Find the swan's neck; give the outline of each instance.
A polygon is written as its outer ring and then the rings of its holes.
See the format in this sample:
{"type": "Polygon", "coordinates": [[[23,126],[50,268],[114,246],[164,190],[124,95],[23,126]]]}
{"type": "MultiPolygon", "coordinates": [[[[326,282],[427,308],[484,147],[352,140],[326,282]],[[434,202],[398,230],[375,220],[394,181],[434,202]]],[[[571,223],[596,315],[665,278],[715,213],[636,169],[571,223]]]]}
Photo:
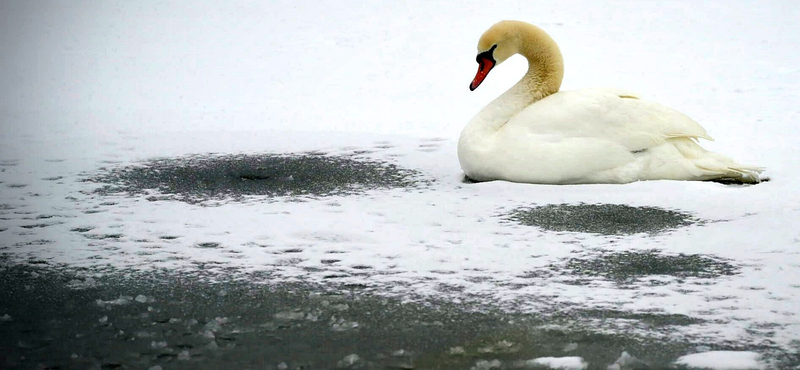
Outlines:
{"type": "Polygon", "coordinates": [[[519,26],[517,32],[519,36],[518,43],[518,53],[524,56],[528,62],[528,69],[524,76],[512,87],[481,110],[473,119],[468,126],[474,126],[485,134],[499,131],[508,121],[528,106],[545,97],[557,92],[560,88],[564,72],[562,55],[555,41],[543,30],[533,25],[526,24],[519,26]]]}
{"type": "Polygon", "coordinates": [[[526,24],[520,31],[520,39],[519,54],[523,55],[528,61],[528,70],[518,84],[523,84],[532,98],[532,103],[559,91],[562,82],[564,70],[562,54],[554,40],[543,30],[535,26],[526,24]]]}

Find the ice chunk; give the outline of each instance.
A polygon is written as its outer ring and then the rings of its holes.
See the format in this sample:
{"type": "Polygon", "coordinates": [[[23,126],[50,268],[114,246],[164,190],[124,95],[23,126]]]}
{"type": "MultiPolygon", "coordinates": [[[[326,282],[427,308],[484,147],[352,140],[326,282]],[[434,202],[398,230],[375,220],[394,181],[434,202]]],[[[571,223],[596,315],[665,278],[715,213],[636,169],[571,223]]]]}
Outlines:
{"type": "Polygon", "coordinates": [[[298,311],[283,311],[275,314],[274,317],[276,319],[286,321],[302,320],[305,316],[306,315],[302,312],[298,311]]]}
{"type": "Polygon", "coordinates": [[[460,346],[456,346],[449,349],[448,353],[451,355],[465,355],[466,353],[465,349],[464,348],[460,346]]]}
{"type": "Polygon", "coordinates": [[[101,285],[96,280],[91,277],[87,277],[85,280],[75,279],[71,280],[67,283],[67,287],[73,289],[78,290],[98,287],[101,285]]]}
{"type": "Polygon", "coordinates": [[[346,321],[342,321],[339,323],[335,323],[330,327],[334,331],[346,331],[354,329],[358,327],[359,326],[358,322],[353,321],[351,322],[346,321]]]}
{"type": "Polygon", "coordinates": [[[341,360],[337,362],[337,368],[343,369],[348,368],[349,368],[355,364],[360,361],[360,357],[356,354],[350,354],[341,360]]]}
{"type": "Polygon", "coordinates": [[[0,318],[0,322],[7,322],[12,321],[12,317],[10,315],[6,314],[5,314],[1,317],[0,318]]]}
{"type": "Polygon", "coordinates": [[[757,370],[766,369],[766,364],[761,361],[761,357],[758,353],[746,351],[710,351],[708,352],[698,353],[682,356],[676,362],[676,364],[686,366],[690,368],[697,368],[717,370],[757,370]]]}
{"type": "Polygon", "coordinates": [[[485,360],[480,360],[476,362],[475,366],[471,367],[470,370],[483,370],[498,369],[500,368],[502,364],[498,359],[495,359],[491,361],[485,360]]]}
{"type": "Polygon", "coordinates": [[[180,352],[178,356],[178,360],[190,360],[191,358],[191,356],[188,350],[183,350],[185,351],[180,352]]]}
{"type": "Polygon", "coordinates": [[[207,332],[208,331],[216,332],[220,330],[222,327],[222,323],[218,320],[214,319],[216,320],[211,320],[207,322],[204,326],[207,332]]]}
{"type": "Polygon", "coordinates": [[[568,370],[585,370],[589,365],[580,357],[573,356],[571,357],[544,357],[528,360],[527,363],[530,366],[546,366],[553,369],[568,370]]]}
{"type": "Polygon", "coordinates": [[[514,343],[506,340],[502,340],[498,342],[484,347],[477,348],[477,351],[481,353],[509,353],[516,352],[520,349],[514,346],[514,343]]]}
{"type": "Polygon", "coordinates": [[[144,303],[148,302],[148,297],[140,294],[135,297],[135,301],[140,303],[144,303]]]}
{"type": "Polygon", "coordinates": [[[568,343],[567,346],[566,344],[562,350],[564,352],[570,352],[575,350],[578,348],[578,344],[576,343],[568,343]]]}
{"type": "Polygon", "coordinates": [[[409,351],[407,351],[403,349],[399,349],[391,353],[392,356],[397,356],[395,357],[401,356],[405,356],[410,355],[409,351]]]}
{"type": "Polygon", "coordinates": [[[282,362],[278,364],[277,367],[278,370],[284,370],[288,369],[289,366],[284,362],[282,362]]]}
{"type": "Polygon", "coordinates": [[[152,341],[151,344],[151,348],[156,349],[162,349],[168,346],[166,341],[152,341]]]}
{"type": "Polygon", "coordinates": [[[105,307],[111,305],[125,305],[130,303],[133,299],[134,298],[130,296],[120,295],[117,299],[113,300],[106,301],[99,299],[96,300],[96,304],[101,307],[105,307]]]}
{"type": "Polygon", "coordinates": [[[624,351],[616,361],[608,366],[606,370],[622,370],[636,368],[649,368],[646,363],[632,356],[624,351]]]}
{"type": "Polygon", "coordinates": [[[163,370],[163,369],[160,365],[156,365],[151,367],[147,370],[163,370]]]}

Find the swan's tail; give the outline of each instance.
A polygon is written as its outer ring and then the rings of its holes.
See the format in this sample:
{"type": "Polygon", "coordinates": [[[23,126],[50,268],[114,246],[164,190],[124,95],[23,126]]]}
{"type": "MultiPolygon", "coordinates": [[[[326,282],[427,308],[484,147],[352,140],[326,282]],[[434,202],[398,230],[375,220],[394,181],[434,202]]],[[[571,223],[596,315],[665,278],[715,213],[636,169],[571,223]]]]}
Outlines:
{"type": "Polygon", "coordinates": [[[769,179],[760,174],[766,169],[762,167],[739,164],[730,158],[726,156],[711,152],[704,149],[692,139],[686,138],[672,139],[673,143],[683,156],[694,164],[698,171],[698,179],[718,182],[730,184],[756,184],[769,179]]]}

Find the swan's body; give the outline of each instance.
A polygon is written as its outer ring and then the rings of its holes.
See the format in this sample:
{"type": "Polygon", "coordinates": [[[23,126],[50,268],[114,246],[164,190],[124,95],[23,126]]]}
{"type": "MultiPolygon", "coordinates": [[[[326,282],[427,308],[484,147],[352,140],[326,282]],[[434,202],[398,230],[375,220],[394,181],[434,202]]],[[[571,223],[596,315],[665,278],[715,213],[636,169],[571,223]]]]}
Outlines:
{"type": "Polygon", "coordinates": [[[503,180],[527,183],[566,184],[597,183],[626,183],[641,180],[731,180],[749,183],[758,182],[761,168],[741,165],[724,156],[707,151],[697,144],[697,138],[713,140],[699,124],[681,113],[654,103],[645,101],[626,91],[607,89],[592,89],[558,92],[563,74],[563,61],[557,45],[543,30],[524,22],[502,21],[485,32],[478,44],[480,69],[470,88],[475,89],[493,67],[518,52],[529,60],[529,70],[517,84],[481,110],[463,130],[458,145],[459,160],[466,176],[475,181],[503,180]]]}

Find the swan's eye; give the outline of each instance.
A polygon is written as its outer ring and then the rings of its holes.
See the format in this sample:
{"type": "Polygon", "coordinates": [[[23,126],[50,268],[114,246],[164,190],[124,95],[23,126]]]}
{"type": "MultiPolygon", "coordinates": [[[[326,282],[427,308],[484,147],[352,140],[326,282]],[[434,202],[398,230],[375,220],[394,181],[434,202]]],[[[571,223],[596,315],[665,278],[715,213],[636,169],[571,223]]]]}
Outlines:
{"type": "Polygon", "coordinates": [[[492,62],[493,65],[495,62],[495,60],[493,56],[493,51],[498,47],[495,43],[489,50],[482,52],[477,55],[476,60],[479,64],[483,60],[488,60],[492,62]]]}

